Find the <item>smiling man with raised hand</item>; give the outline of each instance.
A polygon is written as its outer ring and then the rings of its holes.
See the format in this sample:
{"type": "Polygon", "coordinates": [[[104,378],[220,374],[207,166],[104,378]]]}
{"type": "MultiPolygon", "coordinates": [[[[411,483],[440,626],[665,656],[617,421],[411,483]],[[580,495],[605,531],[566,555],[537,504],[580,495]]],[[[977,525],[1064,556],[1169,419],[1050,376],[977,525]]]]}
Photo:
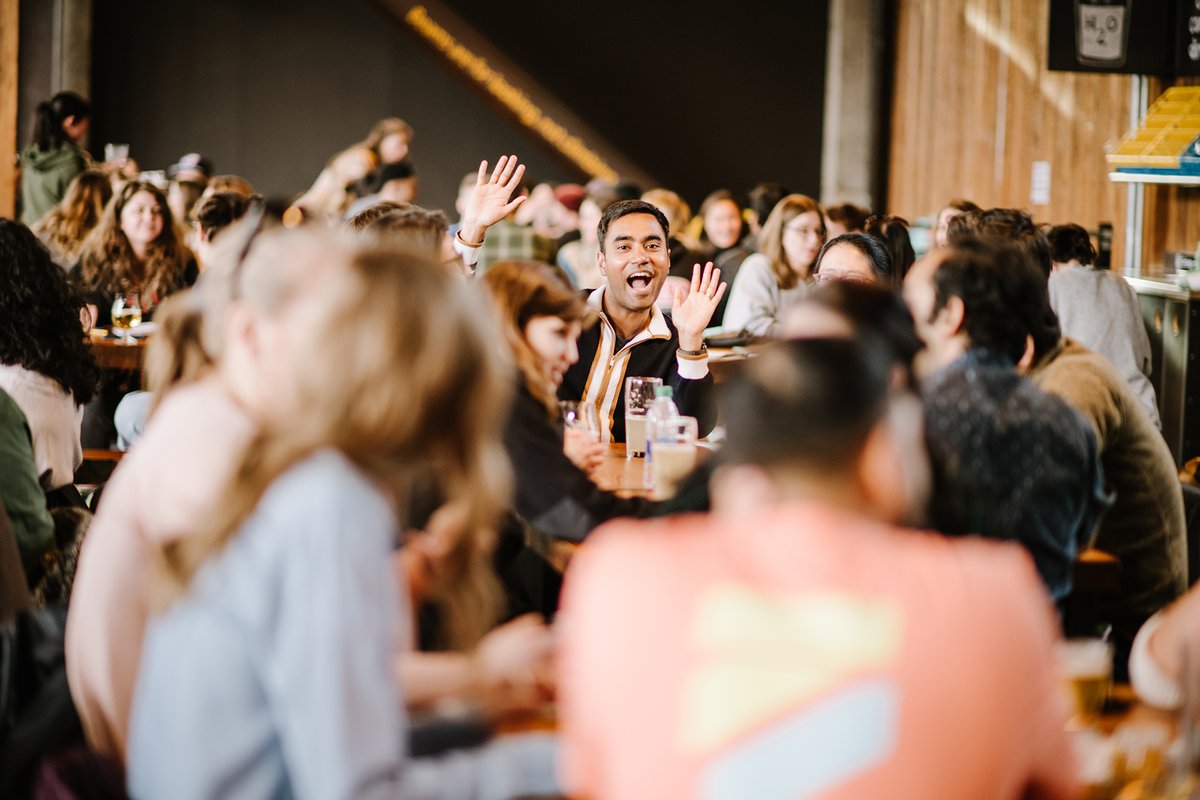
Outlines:
{"type": "Polygon", "coordinates": [[[654,304],[670,269],[668,220],[654,205],[635,199],[610,204],[598,224],[598,267],[606,283],[588,294],[587,305],[599,315],[600,323],[584,331],[578,343],[580,360],[567,371],[559,392],[560,398],[586,401],[596,407],[603,441],[624,442],[625,436],[623,388],[625,377],[658,377],[674,389],[674,398],[681,414],[697,417],[700,435],[706,435],[716,423],[716,410],[713,380],[702,335],[727,288],[712,263],[694,266],[691,289],[684,299],[677,295],[669,318],[654,304]]]}

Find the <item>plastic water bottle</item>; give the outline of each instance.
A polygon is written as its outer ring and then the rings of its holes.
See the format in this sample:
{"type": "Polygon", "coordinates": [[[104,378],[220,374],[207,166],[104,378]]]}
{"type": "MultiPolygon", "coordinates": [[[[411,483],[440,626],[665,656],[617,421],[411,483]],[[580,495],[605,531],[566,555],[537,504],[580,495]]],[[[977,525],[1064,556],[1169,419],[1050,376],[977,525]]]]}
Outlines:
{"type": "Polygon", "coordinates": [[[657,435],[656,431],[658,422],[672,419],[679,416],[679,411],[673,400],[673,387],[665,386],[656,386],[654,400],[647,412],[646,431],[647,448],[644,469],[644,487],[653,489],[653,469],[652,465],[653,451],[653,444],[657,435]]]}

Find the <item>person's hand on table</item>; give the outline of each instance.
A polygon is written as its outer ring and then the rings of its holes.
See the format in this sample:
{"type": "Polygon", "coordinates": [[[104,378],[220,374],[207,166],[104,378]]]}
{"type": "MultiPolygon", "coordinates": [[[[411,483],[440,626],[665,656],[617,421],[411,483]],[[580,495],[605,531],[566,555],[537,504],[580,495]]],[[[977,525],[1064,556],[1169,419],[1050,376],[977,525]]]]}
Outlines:
{"type": "Polygon", "coordinates": [[[512,197],[518,189],[526,167],[520,164],[516,156],[501,156],[489,178],[487,161],[482,161],[479,166],[476,183],[464,206],[461,225],[458,234],[461,240],[468,245],[482,242],[487,229],[509,215],[525,201],[525,196],[512,197]]]}
{"type": "Polygon", "coordinates": [[[564,452],[573,463],[588,475],[592,475],[604,462],[607,452],[607,446],[588,435],[586,431],[580,432],[578,436],[574,431],[568,429],[565,433],[563,445],[564,452]]]}
{"type": "Polygon", "coordinates": [[[479,643],[471,655],[473,683],[484,707],[492,716],[537,710],[554,697],[555,685],[553,666],[554,640],[552,632],[537,614],[526,614],[489,632],[479,643]]]}
{"type": "Polygon", "coordinates": [[[679,336],[679,347],[684,350],[697,351],[701,349],[703,344],[703,332],[708,326],[717,307],[728,285],[720,280],[720,270],[714,267],[712,262],[707,262],[702,271],[700,264],[694,265],[690,288],[685,298],[681,293],[677,293],[673,302],[671,317],[679,336]]]}

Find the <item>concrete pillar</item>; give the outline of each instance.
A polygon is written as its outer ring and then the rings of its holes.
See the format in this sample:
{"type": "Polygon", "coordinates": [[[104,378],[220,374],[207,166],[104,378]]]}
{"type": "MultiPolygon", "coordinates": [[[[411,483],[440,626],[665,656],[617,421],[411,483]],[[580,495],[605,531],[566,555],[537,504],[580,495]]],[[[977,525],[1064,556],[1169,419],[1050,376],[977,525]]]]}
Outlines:
{"type": "Polygon", "coordinates": [[[24,145],[37,104],[64,90],[74,91],[85,97],[90,95],[92,52],[92,26],[93,0],[20,0],[20,39],[19,124],[20,142],[24,145]]]}
{"type": "Polygon", "coordinates": [[[821,178],[821,203],[850,201],[874,210],[885,202],[884,184],[886,172],[883,136],[886,129],[887,67],[888,3],[884,0],[829,0],[829,13],[821,178]]]}

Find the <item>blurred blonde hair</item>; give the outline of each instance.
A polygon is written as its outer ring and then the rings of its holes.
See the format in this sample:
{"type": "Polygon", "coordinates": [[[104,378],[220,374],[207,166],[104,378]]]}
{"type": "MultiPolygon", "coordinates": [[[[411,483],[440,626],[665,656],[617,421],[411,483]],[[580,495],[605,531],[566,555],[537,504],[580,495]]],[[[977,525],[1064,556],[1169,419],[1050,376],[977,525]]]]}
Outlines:
{"type": "Polygon", "coordinates": [[[688,234],[687,229],[691,216],[690,206],[676,192],[663,188],[655,188],[644,193],[640,199],[650,203],[661,210],[669,220],[671,235],[681,241],[684,246],[693,249],[697,246],[688,234]]]}
{"type": "Polygon", "coordinates": [[[236,221],[212,247],[212,262],[192,288],[169,298],[155,314],[160,330],[148,342],[144,372],[145,387],[155,393],[154,408],[172,387],[201,378],[219,360],[224,350],[227,314],[233,299],[238,298],[259,314],[276,314],[292,300],[319,261],[345,255],[351,245],[340,237],[319,229],[301,229],[288,232],[276,228],[257,235],[259,221],[256,215],[236,221]]]}
{"type": "Polygon", "coordinates": [[[59,265],[69,269],[78,259],[86,236],[99,222],[106,206],[113,194],[112,185],[107,175],[97,169],[87,169],[77,175],[71,182],[62,200],[32,226],[32,230],[47,247],[59,265]]]}
{"type": "Polygon", "coordinates": [[[204,562],[219,552],[241,527],[273,480],[320,449],[335,448],[398,500],[402,520],[416,488],[432,479],[445,502],[465,508],[467,522],[438,563],[437,588],[451,645],[465,647],[476,641],[495,622],[499,593],[490,560],[497,520],[510,499],[511,471],[499,436],[510,400],[510,366],[495,353],[493,342],[501,335],[480,294],[426,260],[383,246],[347,251],[336,280],[327,281],[325,301],[299,335],[306,355],[304,367],[294,378],[298,412],[281,413],[269,420],[247,447],[212,521],[196,535],[165,544],[161,551],[166,601],[179,597],[204,562]]]}

